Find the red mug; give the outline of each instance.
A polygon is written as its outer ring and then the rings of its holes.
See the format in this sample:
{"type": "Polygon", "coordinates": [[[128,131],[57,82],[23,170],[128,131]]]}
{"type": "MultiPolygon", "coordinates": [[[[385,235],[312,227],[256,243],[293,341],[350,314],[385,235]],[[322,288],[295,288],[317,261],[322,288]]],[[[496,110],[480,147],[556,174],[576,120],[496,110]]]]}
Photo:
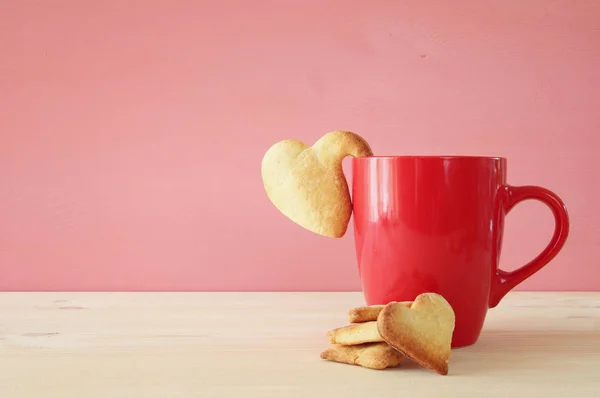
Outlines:
{"type": "Polygon", "coordinates": [[[443,295],[454,309],[456,318],[452,346],[457,347],[472,345],[478,340],[488,308],[494,308],[510,290],[539,270],[556,256],[566,241],[569,229],[569,220],[566,207],[558,196],[549,190],[535,186],[511,186],[506,183],[506,158],[465,156],[373,156],[354,158],[352,174],[353,223],[356,254],[362,288],[367,305],[385,304],[392,301],[411,301],[422,292],[434,292],[443,295]],[[555,230],[550,242],[538,256],[522,267],[512,272],[503,271],[498,266],[502,242],[505,216],[518,202],[533,198],[544,203],[552,210],[555,220],[555,230]]]}

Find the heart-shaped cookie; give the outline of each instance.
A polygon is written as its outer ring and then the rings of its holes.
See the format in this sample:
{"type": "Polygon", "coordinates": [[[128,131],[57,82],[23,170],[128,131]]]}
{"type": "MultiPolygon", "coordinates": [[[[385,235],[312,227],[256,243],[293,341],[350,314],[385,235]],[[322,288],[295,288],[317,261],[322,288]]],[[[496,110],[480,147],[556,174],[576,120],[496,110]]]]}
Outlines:
{"type": "Polygon", "coordinates": [[[362,323],[349,325],[331,330],[326,333],[330,343],[334,344],[349,345],[353,345],[374,342],[382,342],[383,340],[378,331],[378,327],[376,321],[362,323]]]}
{"type": "MultiPolygon", "coordinates": [[[[379,314],[383,309],[386,305],[373,305],[369,306],[365,306],[353,308],[348,311],[348,323],[361,323],[375,321],[377,320],[379,314]]],[[[401,302],[397,303],[407,306],[409,309],[412,305],[412,301],[406,301],[405,302],[401,302]]]]}
{"type": "Polygon", "coordinates": [[[435,293],[425,293],[416,297],[410,308],[403,304],[394,302],[387,304],[378,316],[377,322],[378,330],[384,341],[405,355],[411,358],[423,366],[443,375],[448,374],[448,362],[451,352],[451,344],[455,323],[455,315],[453,309],[443,296],[435,293]]]}
{"type": "Polygon", "coordinates": [[[286,140],[278,142],[268,149],[262,160],[261,173],[264,187],[269,199],[280,212],[297,224],[311,231],[324,236],[339,238],[345,234],[352,212],[352,205],[347,183],[342,167],[342,160],[347,156],[360,157],[372,155],[371,148],[363,138],[354,133],[346,131],[333,131],[322,136],[312,147],[296,140],[286,140]]]}
{"type": "Polygon", "coordinates": [[[381,342],[377,343],[369,343],[349,346],[334,344],[320,354],[321,358],[331,361],[360,366],[373,369],[381,370],[390,367],[397,367],[403,362],[404,356],[399,352],[385,343],[381,342]]]}

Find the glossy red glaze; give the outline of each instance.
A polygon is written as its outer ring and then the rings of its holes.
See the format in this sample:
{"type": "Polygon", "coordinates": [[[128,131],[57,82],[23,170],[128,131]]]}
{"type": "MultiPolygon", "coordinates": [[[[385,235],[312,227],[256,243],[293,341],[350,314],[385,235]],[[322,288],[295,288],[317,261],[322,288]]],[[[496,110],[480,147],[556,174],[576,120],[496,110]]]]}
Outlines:
{"type": "Polygon", "coordinates": [[[513,187],[506,184],[506,158],[471,157],[399,156],[395,157],[366,157],[353,159],[353,209],[356,254],[363,292],[368,305],[385,304],[391,301],[413,300],[421,292],[435,292],[444,296],[455,310],[456,324],[453,337],[453,347],[467,346],[477,342],[488,308],[495,307],[506,293],[547,264],[565,244],[569,228],[568,215],[564,204],[557,195],[543,188],[533,186],[513,187]],[[555,230],[551,241],[542,253],[526,265],[513,272],[505,272],[498,268],[502,242],[505,215],[519,202],[527,199],[540,200],[549,206],[555,216],[555,230]]]}

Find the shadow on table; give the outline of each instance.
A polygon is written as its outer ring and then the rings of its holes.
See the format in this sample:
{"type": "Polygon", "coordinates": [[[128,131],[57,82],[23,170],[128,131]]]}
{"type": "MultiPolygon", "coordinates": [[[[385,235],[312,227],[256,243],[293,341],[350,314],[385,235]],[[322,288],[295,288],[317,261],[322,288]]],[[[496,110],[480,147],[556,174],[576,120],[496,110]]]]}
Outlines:
{"type": "MultiPolygon", "coordinates": [[[[600,360],[600,334],[596,331],[565,331],[559,332],[494,330],[483,333],[477,343],[471,346],[453,349],[449,364],[449,376],[490,375],[503,373],[512,374],[516,372],[536,372],[555,371],[558,361],[563,366],[568,365],[571,371],[586,367],[600,360]]],[[[397,371],[426,371],[423,367],[411,360],[406,360],[397,371]]]]}
{"type": "Polygon", "coordinates": [[[566,361],[577,367],[585,366],[586,359],[596,362],[599,358],[600,334],[596,331],[531,331],[493,330],[482,333],[478,342],[471,346],[454,349],[450,361],[451,373],[455,375],[482,374],[501,372],[532,371],[554,370],[558,361],[564,366],[566,361]]]}

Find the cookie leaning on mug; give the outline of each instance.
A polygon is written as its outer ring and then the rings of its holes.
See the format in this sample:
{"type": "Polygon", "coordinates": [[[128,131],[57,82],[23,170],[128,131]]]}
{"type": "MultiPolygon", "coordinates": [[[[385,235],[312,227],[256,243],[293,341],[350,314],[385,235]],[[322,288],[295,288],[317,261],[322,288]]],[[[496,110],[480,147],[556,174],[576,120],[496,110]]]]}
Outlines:
{"type": "Polygon", "coordinates": [[[283,140],[270,147],[262,159],[261,172],[264,188],[269,199],[280,212],[297,224],[317,234],[337,238],[344,236],[352,213],[352,204],[347,182],[342,169],[342,160],[348,156],[358,157],[371,156],[372,151],[368,143],[357,134],[347,131],[336,130],[324,135],[310,147],[298,140],[283,140]]]}
{"type": "Polygon", "coordinates": [[[410,308],[401,303],[393,302],[386,305],[378,316],[377,325],[379,333],[385,342],[408,357],[425,367],[433,370],[442,375],[446,375],[448,371],[448,363],[451,353],[451,345],[452,337],[455,326],[455,314],[452,307],[443,296],[435,293],[424,293],[417,296],[410,308]]]}

